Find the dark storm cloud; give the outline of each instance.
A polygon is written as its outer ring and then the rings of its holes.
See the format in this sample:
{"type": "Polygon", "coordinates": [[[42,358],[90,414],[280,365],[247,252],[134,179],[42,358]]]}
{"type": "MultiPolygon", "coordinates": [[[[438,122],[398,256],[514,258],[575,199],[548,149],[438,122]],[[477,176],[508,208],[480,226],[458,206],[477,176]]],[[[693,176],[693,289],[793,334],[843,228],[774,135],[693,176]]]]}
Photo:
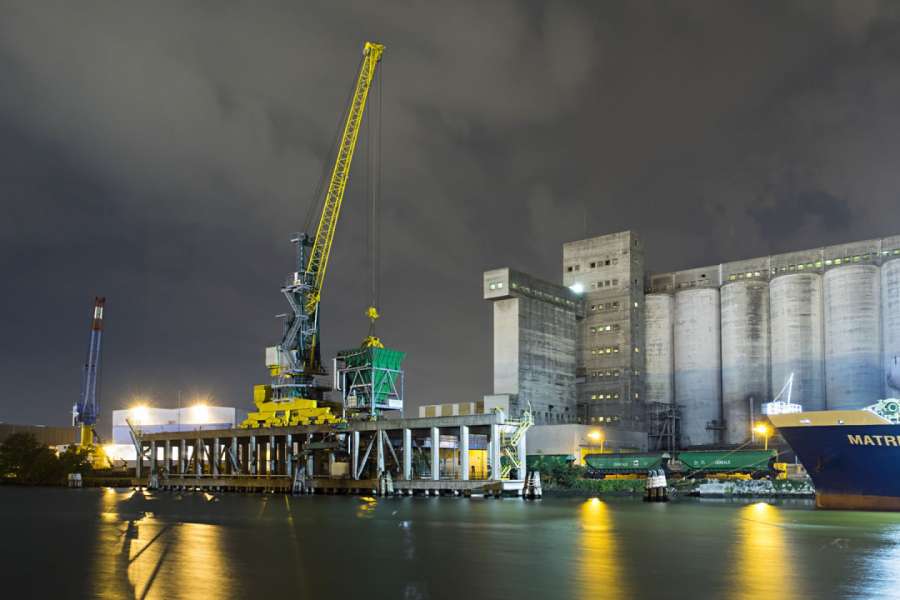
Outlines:
{"type": "MultiPolygon", "coordinates": [[[[277,288],[292,265],[289,235],[301,227],[319,181],[366,38],[388,44],[383,67],[382,338],[407,352],[410,403],[471,400],[491,391],[490,307],[480,299],[480,272],[504,264],[558,281],[562,242],[632,227],[644,235],[650,269],[663,270],[900,232],[896,214],[900,147],[900,25],[894,3],[867,0],[847,2],[535,3],[498,2],[220,3],[103,3],[7,2],[0,7],[0,190],[5,210],[0,225],[4,298],[0,420],[63,422],[77,393],[92,295],[108,295],[103,401],[107,411],[142,393],[169,405],[177,393],[212,393],[221,403],[248,405],[250,385],[263,379],[262,348],[276,341],[281,327],[273,315],[286,310],[277,288]]],[[[326,354],[357,342],[366,332],[365,139],[351,181],[325,292],[324,323],[326,354]]]]}

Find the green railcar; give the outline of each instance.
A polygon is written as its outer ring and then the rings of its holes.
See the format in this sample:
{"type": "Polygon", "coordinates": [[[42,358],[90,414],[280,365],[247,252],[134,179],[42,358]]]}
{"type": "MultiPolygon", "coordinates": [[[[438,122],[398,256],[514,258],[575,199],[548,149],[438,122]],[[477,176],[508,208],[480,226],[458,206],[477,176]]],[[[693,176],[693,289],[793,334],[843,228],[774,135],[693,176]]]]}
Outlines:
{"type": "Polygon", "coordinates": [[[685,451],[677,453],[677,457],[686,475],[695,474],[705,475],[715,473],[740,473],[758,476],[762,476],[774,472],[773,464],[778,454],[775,450],[750,450],[736,451],[732,450],[710,451],[685,451]]]}
{"type": "Polygon", "coordinates": [[[601,477],[607,475],[641,474],[646,475],[648,470],[664,468],[664,453],[633,453],[631,454],[589,454],[584,457],[589,473],[595,477],[601,477]]]}

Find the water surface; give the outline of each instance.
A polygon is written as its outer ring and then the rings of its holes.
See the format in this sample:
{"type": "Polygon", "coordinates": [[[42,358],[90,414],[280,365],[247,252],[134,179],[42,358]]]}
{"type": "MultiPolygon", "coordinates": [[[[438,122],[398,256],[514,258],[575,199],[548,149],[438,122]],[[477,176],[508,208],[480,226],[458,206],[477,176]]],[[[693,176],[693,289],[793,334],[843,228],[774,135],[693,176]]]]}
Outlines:
{"type": "Polygon", "coordinates": [[[658,598],[900,598],[900,514],[816,511],[806,502],[779,504],[686,500],[659,505],[630,500],[546,499],[542,501],[419,498],[291,497],[272,495],[146,493],[111,489],[76,490],[4,487],[0,489],[0,564],[4,573],[4,589],[22,597],[169,598],[401,598],[509,599],[554,598],[607,599],[658,598]]]}

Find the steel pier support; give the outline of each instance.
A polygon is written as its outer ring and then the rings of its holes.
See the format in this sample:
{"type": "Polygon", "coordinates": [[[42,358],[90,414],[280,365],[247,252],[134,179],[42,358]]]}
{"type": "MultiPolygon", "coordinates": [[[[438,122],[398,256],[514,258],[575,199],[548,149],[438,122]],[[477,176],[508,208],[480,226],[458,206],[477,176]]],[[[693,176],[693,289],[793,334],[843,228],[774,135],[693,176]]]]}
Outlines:
{"type": "Polygon", "coordinates": [[[267,474],[271,476],[272,475],[277,473],[276,468],[276,458],[277,452],[274,435],[270,435],[268,445],[268,469],[267,474]]]}
{"type": "Polygon", "coordinates": [[[358,479],[359,465],[359,456],[360,432],[356,430],[351,433],[351,468],[352,472],[351,474],[353,479],[358,479]]]}
{"type": "Polygon", "coordinates": [[[440,427],[430,427],[431,435],[431,479],[435,481],[440,480],[440,427]]]}
{"type": "Polygon", "coordinates": [[[165,440],[164,445],[164,455],[165,473],[168,474],[171,472],[171,440],[165,440]]]}
{"type": "Polygon", "coordinates": [[[213,476],[218,476],[220,469],[220,441],[218,437],[213,439],[213,450],[212,454],[213,458],[211,468],[211,472],[213,476]]]}
{"type": "Polygon", "coordinates": [[[203,463],[204,443],[201,438],[197,438],[195,445],[194,452],[195,472],[197,476],[202,475],[203,469],[203,463]]]}
{"type": "Polygon", "coordinates": [[[250,475],[255,475],[257,472],[257,460],[256,437],[252,435],[249,437],[248,450],[248,467],[250,475]]]}
{"type": "Polygon", "coordinates": [[[179,464],[178,471],[181,475],[185,474],[186,467],[187,463],[186,458],[186,440],[181,438],[179,448],[179,454],[178,458],[179,464]]]}
{"type": "Polygon", "coordinates": [[[403,428],[403,459],[402,479],[409,481],[412,477],[412,433],[410,428],[403,428]]]}
{"type": "Polygon", "coordinates": [[[460,453],[460,478],[464,481],[469,480],[469,427],[465,425],[461,425],[460,427],[458,448],[460,453]]]}
{"type": "Polygon", "coordinates": [[[155,440],[150,441],[150,459],[149,470],[150,476],[155,475],[156,471],[157,449],[157,445],[155,440]]]}
{"type": "Polygon", "coordinates": [[[293,440],[291,434],[287,434],[285,441],[285,453],[284,457],[285,469],[285,474],[291,477],[293,476],[293,440]]]}
{"type": "Polygon", "coordinates": [[[382,430],[376,430],[374,433],[376,448],[376,476],[381,476],[384,472],[385,468],[384,449],[384,436],[382,430]]]}
{"type": "Polygon", "coordinates": [[[232,460],[228,462],[230,462],[229,472],[232,474],[238,474],[241,472],[239,459],[240,459],[238,451],[238,439],[235,435],[231,439],[231,443],[229,451],[231,452],[232,460]],[[237,470],[234,469],[237,465],[237,470]]]}
{"type": "Polygon", "coordinates": [[[498,424],[495,423],[490,425],[490,457],[491,479],[496,480],[501,479],[501,451],[500,428],[498,424]]]}

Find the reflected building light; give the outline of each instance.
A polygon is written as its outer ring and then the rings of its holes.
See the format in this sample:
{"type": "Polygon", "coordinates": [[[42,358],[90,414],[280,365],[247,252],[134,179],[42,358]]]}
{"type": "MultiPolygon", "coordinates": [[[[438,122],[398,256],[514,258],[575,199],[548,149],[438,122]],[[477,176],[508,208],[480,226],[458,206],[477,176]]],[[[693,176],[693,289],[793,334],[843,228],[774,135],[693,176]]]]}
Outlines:
{"type": "Polygon", "coordinates": [[[743,507],[738,514],[738,526],[734,575],[735,579],[730,587],[733,598],[744,600],[767,598],[793,598],[804,597],[803,591],[799,589],[800,580],[792,572],[793,560],[788,531],[784,528],[782,510],[763,501],[743,507]]]}
{"type": "Polygon", "coordinates": [[[579,587],[574,595],[585,600],[593,600],[599,598],[606,600],[614,600],[631,597],[620,561],[619,550],[608,504],[595,497],[584,502],[580,509],[581,531],[579,565],[577,581],[579,587]]]}

